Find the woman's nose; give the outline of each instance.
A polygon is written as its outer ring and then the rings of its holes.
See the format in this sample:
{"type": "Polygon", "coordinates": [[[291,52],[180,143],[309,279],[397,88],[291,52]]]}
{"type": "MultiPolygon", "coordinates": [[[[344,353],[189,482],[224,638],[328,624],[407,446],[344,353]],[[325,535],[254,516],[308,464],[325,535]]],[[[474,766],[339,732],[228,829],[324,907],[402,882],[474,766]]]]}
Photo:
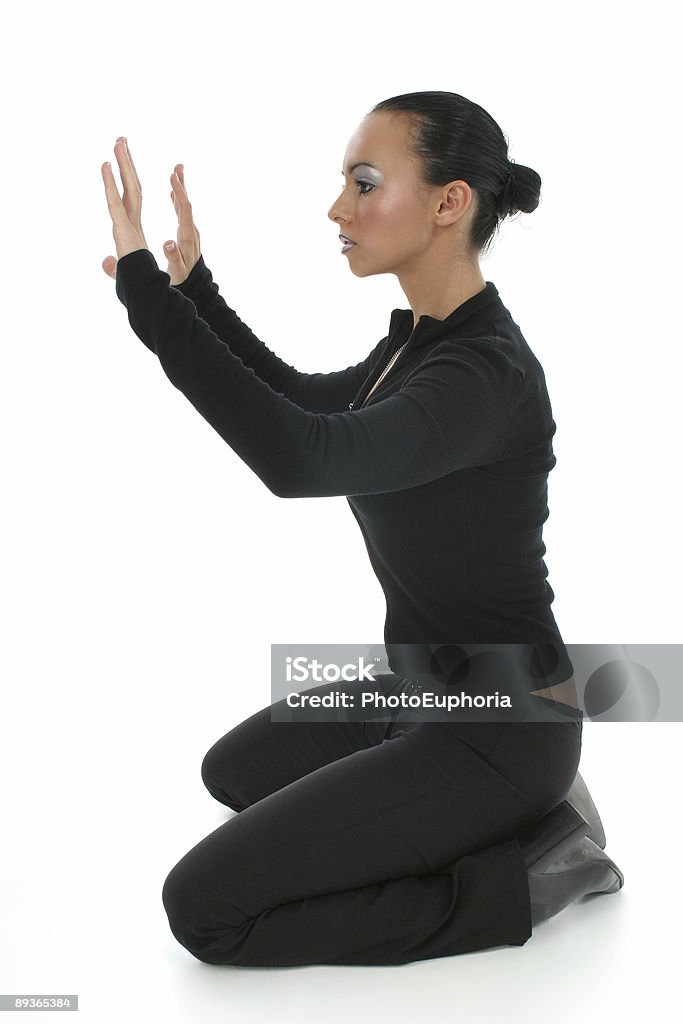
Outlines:
{"type": "Polygon", "coordinates": [[[335,201],[328,211],[328,218],[333,221],[337,220],[338,215],[337,210],[337,201],[335,201]]]}
{"type": "Polygon", "coordinates": [[[342,196],[339,196],[328,210],[328,218],[333,221],[340,219],[346,219],[342,200],[342,196]]]}

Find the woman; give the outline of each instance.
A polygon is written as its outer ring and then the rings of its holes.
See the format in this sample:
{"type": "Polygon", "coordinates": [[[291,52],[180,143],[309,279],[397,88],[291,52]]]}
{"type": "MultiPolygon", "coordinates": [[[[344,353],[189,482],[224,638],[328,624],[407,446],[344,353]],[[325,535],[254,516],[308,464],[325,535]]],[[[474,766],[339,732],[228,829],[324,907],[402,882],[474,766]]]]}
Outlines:
{"type": "MultiPolygon", "coordinates": [[[[583,719],[576,706],[571,664],[554,620],[542,539],[554,428],[543,372],[492,283],[483,280],[478,261],[506,214],[538,206],[540,179],[533,169],[509,162],[504,134],[485,110],[456,93],[424,92],[394,97],[372,108],[346,147],[343,190],[329,211],[354,275],[396,274],[411,307],[392,311],[389,332],[359,365],[328,374],[299,372],[268,349],[224,302],[202,257],[180,164],[170,179],[179,224],[177,244],[167,243],[168,275],[159,269],[141,231],[139,182],[124,140],[115,149],[125,190],[122,202],[109,164],[102,167],[118,254],[103,261],[137,335],[157,356],[170,380],[275,494],[284,497],[346,495],[387,598],[385,637],[391,670],[375,680],[385,695],[414,694],[446,650],[447,685],[495,654],[486,645],[525,651],[527,670],[544,660],[547,686],[535,700],[557,711],[552,720],[431,720],[427,714],[395,715],[394,720],[274,722],[266,707],[217,740],[202,762],[202,778],[214,797],[239,812],[190,850],[170,872],[161,894],[173,934],[195,957],[208,963],[260,966],[311,964],[396,964],[528,941],[533,926],[589,892],[616,892],[624,877],[605,853],[601,822],[578,773],[583,719]]],[[[323,694],[339,686],[327,683],[313,692],[323,694]]]]}

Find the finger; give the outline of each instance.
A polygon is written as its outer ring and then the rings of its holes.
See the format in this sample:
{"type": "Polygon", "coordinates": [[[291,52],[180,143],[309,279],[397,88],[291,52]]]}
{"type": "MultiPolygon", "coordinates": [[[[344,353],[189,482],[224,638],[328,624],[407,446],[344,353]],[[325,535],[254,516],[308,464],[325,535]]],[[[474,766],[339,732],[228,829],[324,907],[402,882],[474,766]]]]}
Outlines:
{"type": "Polygon", "coordinates": [[[175,168],[170,177],[170,181],[174,191],[179,199],[183,199],[189,202],[189,198],[185,186],[176,169],[175,168]]]}
{"type": "Polygon", "coordinates": [[[117,158],[123,186],[123,196],[122,200],[131,220],[135,224],[139,224],[141,216],[142,191],[140,182],[129,151],[126,137],[119,137],[115,144],[114,150],[117,158]]]}
{"type": "Polygon", "coordinates": [[[167,257],[168,263],[168,271],[172,285],[178,284],[185,280],[188,276],[187,267],[180,246],[172,240],[168,240],[164,245],[164,251],[167,257]]]}
{"type": "Polygon", "coordinates": [[[169,266],[174,264],[183,268],[185,267],[185,262],[180,245],[173,240],[169,240],[163,244],[164,252],[169,262],[169,266]]]}
{"type": "Polygon", "coordinates": [[[117,255],[121,256],[126,251],[133,251],[138,248],[148,248],[141,228],[132,224],[127,211],[122,202],[110,163],[105,161],[101,166],[109,212],[113,223],[113,233],[117,248],[117,255]]]}
{"type": "Polygon", "coordinates": [[[101,167],[104,183],[106,196],[109,210],[114,226],[122,228],[128,223],[128,216],[123,206],[111,165],[109,162],[104,162],[101,167]]]}
{"type": "Polygon", "coordinates": [[[186,192],[175,170],[171,177],[172,183],[174,186],[174,199],[179,225],[179,233],[185,237],[192,237],[195,230],[192,207],[186,192]]]}
{"type": "Polygon", "coordinates": [[[182,255],[179,246],[172,240],[165,242],[163,248],[169,262],[182,259],[182,255]]]}
{"type": "Polygon", "coordinates": [[[125,143],[127,158],[137,187],[140,193],[142,192],[141,183],[134,164],[127,137],[121,137],[125,143]]]}
{"type": "Polygon", "coordinates": [[[186,190],[184,174],[184,166],[182,163],[178,163],[174,169],[186,194],[187,194],[186,190]]]}
{"type": "Polygon", "coordinates": [[[109,254],[102,262],[102,267],[107,275],[114,279],[116,278],[116,273],[117,259],[109,254]]]}

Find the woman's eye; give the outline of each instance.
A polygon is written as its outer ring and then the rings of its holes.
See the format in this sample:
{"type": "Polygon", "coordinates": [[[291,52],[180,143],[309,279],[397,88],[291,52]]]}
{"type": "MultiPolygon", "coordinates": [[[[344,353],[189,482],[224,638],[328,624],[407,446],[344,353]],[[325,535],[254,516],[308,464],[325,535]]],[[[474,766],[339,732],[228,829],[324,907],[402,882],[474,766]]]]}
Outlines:
{"type": "Polygon", "coordinates": [[[375,186],[372,183],[363,181],[357,181],[356,185],[357,184],[361,190],[360,192],[361,196],[369,193],[362,191],[364,185],[368,190],[368,191],[374,189],[375,186]]]}

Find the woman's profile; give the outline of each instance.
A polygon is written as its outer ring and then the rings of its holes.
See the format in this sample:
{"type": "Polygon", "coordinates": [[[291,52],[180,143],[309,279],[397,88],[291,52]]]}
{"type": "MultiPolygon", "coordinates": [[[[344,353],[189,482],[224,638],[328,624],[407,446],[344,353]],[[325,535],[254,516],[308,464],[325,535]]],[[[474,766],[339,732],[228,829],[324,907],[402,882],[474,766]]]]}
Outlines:
{"type": "MultiPolygon", "coordinates": [[[[531,718],[395,715],[392,719],[272,721],[272,707],[265,707],[215,741],[201,763],[202,778],[211,795],[237,813],[186,853],[166,878],[161,895],[172,933],[195,957],[209,964],[285,967],[320,963],[392,965],[526,942],[535,926],[587,894],[617,892],[624,876],[607,854],[601,820],[579,771],[583,723],[573,684],[571,663],[554,618],[542,536],[555,427],[542,366],[479,263],[506,216],[538,207],[542,180],[534,169],[510,161],[505,135],[484,108],[454,92],[415,92],[380,101],[364,118],[345,149],[342,190],[327,212],[353,275],[395,274],[410,306],[391,311],[388,332],[360,363],[328,374],[299,372],[259,340],[222,296],[204,260],[180,163],[170,177],[179,233],[165,248],[169,270],[160,270],[141,230],[141,186],[124,138],[114,147],[124,188],[121,198],[109,163],[101,166],[118,256],[103,260],[135,333],[158,358],[168,378],[273,493],[281,497],[346,496],[387,601],[384,635],[391,669],[375,680],[387,696],[415,696],[440,663],[450,684],[469,680],[476,687],[522,668],[537,682],[532,706],[547,708],[531,718]]],[[[339,687],[325,682],[314,691],[323,696],[339,687]]]]}

